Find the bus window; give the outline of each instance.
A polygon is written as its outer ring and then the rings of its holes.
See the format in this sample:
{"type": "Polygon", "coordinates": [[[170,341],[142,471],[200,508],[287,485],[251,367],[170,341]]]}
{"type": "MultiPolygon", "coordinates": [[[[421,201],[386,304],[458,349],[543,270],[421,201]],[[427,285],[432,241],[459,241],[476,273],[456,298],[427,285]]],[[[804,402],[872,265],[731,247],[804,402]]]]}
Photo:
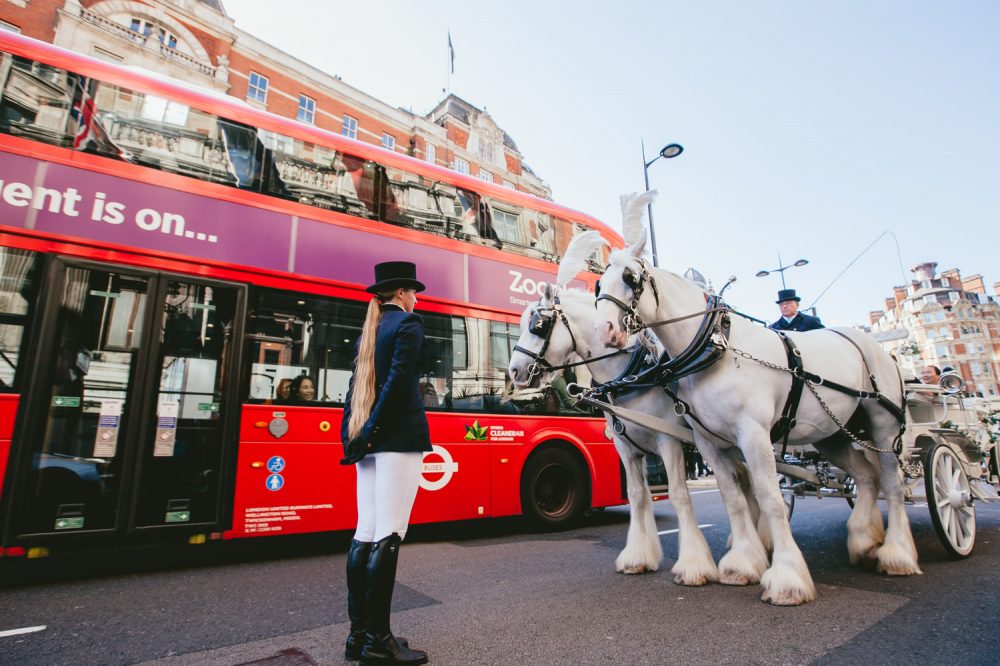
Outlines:
{"type": "Polygon", "coordinates": [[[76,79],[66,71],[19,57],[4,54],[2,69],[5,77],[1,82],[3,93],[0,103],[0,131],[49,144],[69,147],[73,146],[73,137],[69,131],[72,100],[71,91],[76,79]]]}
{"type": "Polygon", "coordinates": [[[18,362],[33,304],[34,280],[38,259],[35,253],[17,249],[0,247],[0,392],[8,392],[17,389],[20,378],[18,374],[18,362]]]}
{"type": "Polygon", "coordinates": [[[354,343],[360,332],[368,303],[270,290],[259,290],[253,295],[247,333],[249,380],[248,400],[281,403],[289,398],[280,391],[297,376],[306,375],[312,379],[316,388],[315,401],[325,403],[342,403],[346,394],[352,367],[354,343]]]}
{"type": "Polygon", "coordinates": [[[469,371],[469,352],[467,322],[463,317],[442,315],[431,313],[421,313],[424,324],[425,335],[420,366],[421,375],[419,385],[420,392],[426,408],[432,410],[455,410],[455,396],[465,394],[470,387],[469,371]]]}

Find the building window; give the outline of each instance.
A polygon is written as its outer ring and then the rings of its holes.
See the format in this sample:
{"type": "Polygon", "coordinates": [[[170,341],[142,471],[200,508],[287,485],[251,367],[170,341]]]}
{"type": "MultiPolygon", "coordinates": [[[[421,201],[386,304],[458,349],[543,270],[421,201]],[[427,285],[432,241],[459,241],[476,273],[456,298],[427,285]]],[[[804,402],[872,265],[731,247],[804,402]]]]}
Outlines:
{"type": "Polygon", "coordinates": [[[358,124],[358,120],[345,114],[342,119],[342,127],[341,134],[350,138],[355,139],[357,138],[358,124]]]}
{"type": "Polygon", "coordinates": [[[381,146],[389,150],[395,150],[396,141],[395,137],[387,133],[384,132],[382,133],[381,146]]]}
{"type": "Polygon", "coordinates": [[[177,47],[178,38],[163,27],[159,26],[148,20],[142,19],[135,17],[131,17],[129,29],[141,36],[142,41],[151,36],[165,46],[172,49],[177,47]]]}
{"type": "Polygon", "coordinates": [[[303,94],[300,94],[298,102],[297,119],[302,122],[313,124],[315,120],[315,116],[316,104],[315,100],[303,94]]]}
{"type": "Polygon", "coordinates": [[[503,186],[512,189],[516,189],[516,184],[507,180],[503,180],[503,186]]]}
{"type": "Polygon", "coordinates": [[[494,182],[494,177],[492,173],[480,168],[478,172],[478,177],[483,180],[489,182],[494,182]]]}
{"type": "Polygon", "coordinates": [[[7,30],[13,32],[20,33],[21,29],[17,26],[12,24],[5,21],[0,20],[0,29],[7,30]]]}
{"type": "Polygon", "coordinates": [[[455,157],[454,160],[453,169],[457,172],[465,174],[470,174],[470,168],[469,162],[459,157],[455,157]]]}
{"type": "Polygon", "coordinates": [[[494,228],[497,234],[502,240],[516,243],[519,242],[518,229],[518,216],[499,209],[493,209],[494,228]]]}
{"type": "Polygon", "coordinates": [[[426,161],[432,164],[436,164],[436,146],[433,144],[426,144],[426,161]]]}
{"type": "Polygon", "coordinates": [[[247,95],[247,99],[262,103],[266,103],[269,79],[255,72],[251,71],[249,77],[249,86],[247,95]]]}
{"type": "Polygon", "coordinates": [[[484,161],[491,164],[495,163],[495,144],[481,137],[479,139],[479,157],[484,161]]]}

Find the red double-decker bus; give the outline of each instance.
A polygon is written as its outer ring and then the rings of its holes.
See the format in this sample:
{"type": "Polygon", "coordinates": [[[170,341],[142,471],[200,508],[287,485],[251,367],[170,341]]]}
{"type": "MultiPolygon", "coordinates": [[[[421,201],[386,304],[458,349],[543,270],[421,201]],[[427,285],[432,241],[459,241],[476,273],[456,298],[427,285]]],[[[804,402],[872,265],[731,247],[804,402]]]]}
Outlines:
{"type": "Polygon", "coordinates": [[[414,260],[427,287],[419,308],[427,327],[421,378],[433,440],[413,512],[414,523],[526,514],[544,525],[563,526],[589,509],[624,503],[623,474],[601,418],[560,412],[546,390],[511,396],[504,377],[522,308],[555,273],[561,250],[580,229],[597,228],[615,247],[622,244],[616,233],[590,217],[537,198],[252,108],[241,101],[0,31],[0,454],[2,555],[30,557],[71,550],[351,529],[356,519],[354,468],[339,466],[341,409],[374,263],[385,259],[414,260]],[[317,387],[314,403],[286,404],[284,385],[305,374],[317,387]]]}

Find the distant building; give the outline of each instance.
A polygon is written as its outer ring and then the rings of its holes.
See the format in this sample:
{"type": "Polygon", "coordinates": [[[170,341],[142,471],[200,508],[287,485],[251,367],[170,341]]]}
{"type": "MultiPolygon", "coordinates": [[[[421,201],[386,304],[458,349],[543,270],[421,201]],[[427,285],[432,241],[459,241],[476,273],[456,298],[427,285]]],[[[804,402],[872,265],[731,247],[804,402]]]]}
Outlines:
{"type": "MultiPolygon", "coordinates": [[[[873,335],[897,357],[905,373],[918,375],[922,366],[935,365],[943,369],[949,366],[964,378],[969,391],[985,396],[998,397],[998,379],[1000,373],[1000,308],[994,298],[986,294],[983,278],[979,274],[964,279],[957,268],[937,273],[936,261],[917,265],[911,271],[917,276],[908,286],[895,286],[893,296],[885,300],[885,309],[870,312],[869,321],[873,335]]],[[[1000,297],[1000,282],[994,285],[994,293],[1000,297]]]]}
{"type": "Polygon", "coordinates": [[[551,188],[526,165],[514,142],[486,112],[450,93],[426,116],[389,105],[342,81],[340,77],[301,61],[237,27],[219,0],[11,0],[0,3],[0,27],[101,59],[141,67],[241,99],[258,108],[424,160],[550,200],[551,188]]]}

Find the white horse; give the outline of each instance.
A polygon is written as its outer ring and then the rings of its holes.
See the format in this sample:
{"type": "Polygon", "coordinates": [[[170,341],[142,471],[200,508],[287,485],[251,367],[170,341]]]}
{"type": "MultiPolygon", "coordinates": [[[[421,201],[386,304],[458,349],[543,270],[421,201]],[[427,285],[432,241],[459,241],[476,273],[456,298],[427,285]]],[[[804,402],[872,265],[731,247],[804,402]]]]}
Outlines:
{"type": "MultiPolygon", "coordinates": [[[[779,490],[770,430],[781,416],[792,382],[791,375],[773,366],[788,368],[787,352],[778,334],[733,314],[727,343],[718,332],[711,339],[724,349],[722,357],[711,366],[679,379],[679,397],[690,406],[696,441],[724,448],[739,447],[749,467],[753,488],[774,544],[771,566],[761,578],[763,600],[780,605],[796,605],[815,599],[815,587],[801,552],[793,540],[779,490]]],[[[918,575],[917,555],[904,507],[897,457],[891,450],[900,430],[898,418],[877,400],[859,398],[817,383],[804,388],[794,427],[787,438],[790,445],[814,444],[820,453],[848,472],[857,482],[858,496],[848,523],[848,553],[853,563],[875,560],[878,570],[892,575],[918,575]],[[878,454],[879,474],[845,436],[829,412],[844,424],[859,410],[878,454]],[[876,500],[879,481],[888,503],[888,531],[884,527],[876,500]]],[[[638,321],[648,324],[673,358],[685,352],[708,313],[707,294],[692,283],[668,271],[647,267],[642,258],[646,240],[643,212],[654,193],[621,197],[627,248],[612,252],[601,285],[596,324],[597,335],[607,347],[624,347],[638,321]]],[[[887,403],[903,407],[902,381],[893,359],[866,335],[851,329],[825,329],[806,333],[788,333],[801,355],[805,370],[844,387],[872,391],[872,378],[887,403]]],[[[738,535],[734,524],[734,542],[746,535],[738,535]]]]}
{"type": "MultiPolygon", "coordinates": [[[[672,570],[675,582],[684,585],[703,585],[710,582],[744,585],[757,582],[767,563],[767,554],[759,540],[754,547],[730,550],[716,566],[704,537],[699,529],[686,483],[682,444],[672,436],[628,423],[623,433],[618,433],[609,414],[606,419],[625,470],[630,508],[630,521],[626,545],[616,560],[616,571],[628,574],[656,571],[663,556],[645,475],[644,452],[655,451],[663,459],[679,524],[679,554],[672,570]]],[[[552,288],[545,286],[539,302],[526,308],[521,319],[521,335],[512,355],[508,370],[515,387],[525,388],[545,379],[553,368],[560,368],[580,357],[598,384],[620,377],[630,362],[630,354],[608,355],[595,333],[595,296],[578,290],[565,290],[556,297],[552,288]]],[[[702,453],[716,474],[717,481],[732,522],[740,524],[744,530],[753,531],[756,506],[749,506],[738,481],[734,461],[710,447],[702,453]]],[[[662,391],[645,389],[626,392],[618,397],[617,404],[683,423],[674,413],[672,400],[662,391]]],[[[557,284],[566,285],[584,266],[584,259],[604,242],[597,232],[586,232],[574,238],[562,261],[557,284]]],[[[657,357],[662,350],[653,337],[645,334],[646,351],[657,357]]]]}

